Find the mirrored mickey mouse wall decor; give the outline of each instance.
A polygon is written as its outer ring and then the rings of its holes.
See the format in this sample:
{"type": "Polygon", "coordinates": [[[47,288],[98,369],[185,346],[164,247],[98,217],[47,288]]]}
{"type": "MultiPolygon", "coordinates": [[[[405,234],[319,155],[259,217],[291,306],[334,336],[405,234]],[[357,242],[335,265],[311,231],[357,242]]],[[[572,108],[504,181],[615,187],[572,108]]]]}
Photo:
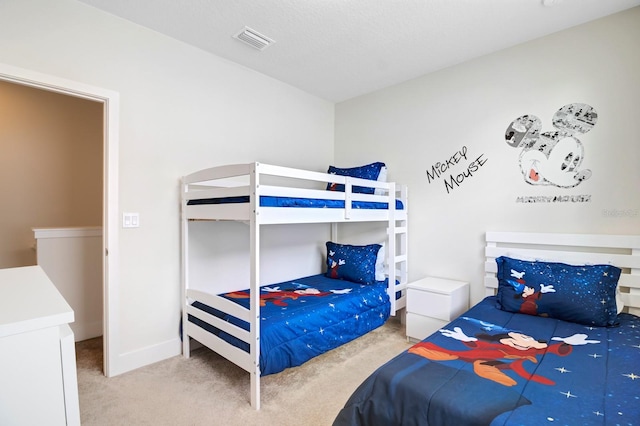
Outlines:
{"type": "Polygon", "coordinates": [[[573,188],[591,176],[591,170],[587,169],[579,170],[584,156],[583,143],[575,136],[589,132],[597,122],[598,114],[589,104],[573,103],[564,106],[555,113],[552,120],[553,127],[557,130],[540,133],[542,126],[541,120],[533,115],[524,115],[515,119],[508,127],[505,134],[506,141],[509,146],[522,149],[519,160],[521,171],[526,182],[532,185],[551,185],[563,188],[573,188]]]}

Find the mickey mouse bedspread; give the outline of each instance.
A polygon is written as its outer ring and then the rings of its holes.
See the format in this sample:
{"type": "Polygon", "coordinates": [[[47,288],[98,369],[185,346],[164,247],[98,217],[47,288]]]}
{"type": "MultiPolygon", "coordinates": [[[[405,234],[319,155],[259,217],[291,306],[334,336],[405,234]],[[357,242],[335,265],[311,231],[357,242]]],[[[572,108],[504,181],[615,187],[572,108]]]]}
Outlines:
{"type": "MultiPolygon", "coordinates": [[[[276,373],[287,368],[300,365],[310,359],[356,338],[384,324],[390,314],[390,304],[385,281],[367,285],[329,278],[321,274],[290,281],[261,287],[260,296],[260,343],[261,347],[260,360],[261,376],[276,373]]],[[[246,351],[250,350],[248,344],[191,316],[189,320],[197,324],[230,343],[246,351]]],[[[249,331],[249,323],[196,302],[195,306],[249,331]]],[[[222,296],[249,309],[249,290],[223,294],[222,296]]]]}
{"type": "Polygon", "coordinates": [[[333,426],[350,425],[623,425],[640,424],[640,317],[621,313],[619,327],[591,327],[558,320],[502,311],[496,308],[495,297],[488,297],[452,323],[393,359],[373,373],[354,393],[336,418],[333,426]]]}

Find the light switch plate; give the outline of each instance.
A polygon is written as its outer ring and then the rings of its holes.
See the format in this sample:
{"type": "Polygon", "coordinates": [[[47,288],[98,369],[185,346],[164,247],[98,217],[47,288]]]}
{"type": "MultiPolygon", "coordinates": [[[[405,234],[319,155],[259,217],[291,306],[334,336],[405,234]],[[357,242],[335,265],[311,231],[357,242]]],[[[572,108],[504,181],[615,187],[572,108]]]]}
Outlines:
{"type": "Polygon", "coordinates": [[[140,222],[139,217],[139,213],[135,212],[136,213],[127,212],[129,213],[123,213],[123,218],[122,227],[125,228],[135,228],[139,227],[140,222]]]}

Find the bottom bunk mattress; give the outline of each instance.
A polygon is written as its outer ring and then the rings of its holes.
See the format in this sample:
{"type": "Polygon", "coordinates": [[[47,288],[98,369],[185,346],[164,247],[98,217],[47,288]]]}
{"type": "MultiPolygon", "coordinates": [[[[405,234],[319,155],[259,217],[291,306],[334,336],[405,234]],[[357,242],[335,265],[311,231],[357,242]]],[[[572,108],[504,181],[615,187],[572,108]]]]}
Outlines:
{"type": "Polygon", "coordinates": [[[554,319],[501,311],[496,306],[495,297],[490,296],[445,327],[383,365],[360,385],[337,416],[333,426],[350,425],[552,425],[623,425],[640,424],[640,317],[622,313],[617,327],[592,327],[554,319]]]}
{"type": "MultiPolygon", "coordinates": [[[[285,282],[261,287],[260,296],[260,370],[262,376],[279,372],[287,368],[300,365],[310,359],[356,338],[384,324],[390,314],[390,304],[385,281],[367,285],[342,280],[332,279],[320,274],[285,282]]],[[[216,335],[227,342],[248,352],[249,344],[190,315],[189,321],[216,335]]],[[[191,304],[197,308],[207,312],[244,329],[249,330],[248,323],[197,301],[191,304]]],[[[249,309],[249,289],[223,294],[221,296],[249,309]]]]}

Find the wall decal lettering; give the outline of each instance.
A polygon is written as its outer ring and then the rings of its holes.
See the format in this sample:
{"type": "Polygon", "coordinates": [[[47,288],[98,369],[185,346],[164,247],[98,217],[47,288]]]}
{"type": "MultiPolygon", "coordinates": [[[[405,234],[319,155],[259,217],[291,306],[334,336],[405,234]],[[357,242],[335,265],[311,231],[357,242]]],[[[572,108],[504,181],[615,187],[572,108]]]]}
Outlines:
{"type": "Polygon", "coordinates": [[[487,159],[481,154],[470,162],[468,162],[467,147],[463,146],[460,150],[455,151],[451,156],[444,161],[434,163],[431,168],[426,170],[428,182],[430,184],[437,179],[441,179],[444,183],[445,188],[448,193],[456,187],[458,187],[467,179],[471,177],[486,163],[487,159]],[[462,162],[467,168],[460,173],[456,173],[450,170],[462,162]]]}
{"type": "Polygon", "coordinates": [[[591,195],[557,195],[555,196],[521,196],[517,197],[516,202],[519,203],[561,203],[572,202],[576,203],[591,202],[591,195]]]}

